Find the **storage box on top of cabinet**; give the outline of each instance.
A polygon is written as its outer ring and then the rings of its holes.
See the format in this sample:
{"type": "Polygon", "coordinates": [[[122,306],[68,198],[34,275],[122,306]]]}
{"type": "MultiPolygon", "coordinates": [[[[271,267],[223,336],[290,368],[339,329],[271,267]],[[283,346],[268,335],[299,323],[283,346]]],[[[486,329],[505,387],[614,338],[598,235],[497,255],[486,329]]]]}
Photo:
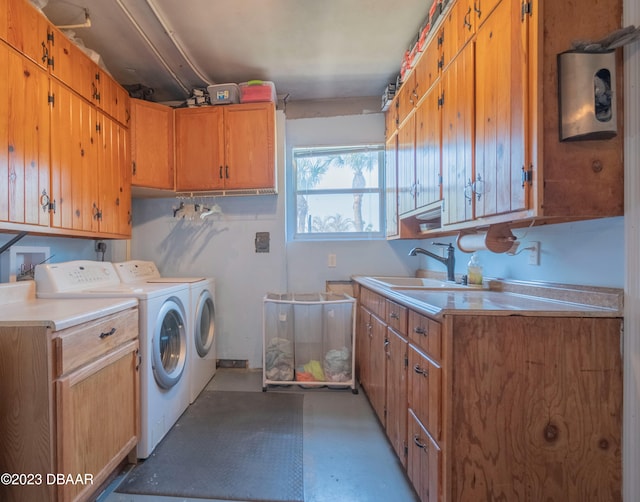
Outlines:
{"type": "Polygon", "coordinates": [[[355,299],[345,294],[329,293],[269,293],[264,297],[263,320],[263,391],[270,384],[281,384],[285,382],[295,382],[312,387],[331,385],[342,387],[350,386],[355,394],[355,381],[353,373],[355,338],[355,299]]]}

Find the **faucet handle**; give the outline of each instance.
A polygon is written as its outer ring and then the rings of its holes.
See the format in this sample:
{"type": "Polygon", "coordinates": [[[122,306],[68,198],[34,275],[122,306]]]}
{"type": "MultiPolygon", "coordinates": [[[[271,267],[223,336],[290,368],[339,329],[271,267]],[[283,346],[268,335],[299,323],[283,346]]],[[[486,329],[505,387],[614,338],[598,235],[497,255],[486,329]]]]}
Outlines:
{"type": "Polygon", "coordinates": [[[434,242],[430,243],[433,245],[444,246],[449,248],[453,248],[452,244],[450,243],[434,242]]]}

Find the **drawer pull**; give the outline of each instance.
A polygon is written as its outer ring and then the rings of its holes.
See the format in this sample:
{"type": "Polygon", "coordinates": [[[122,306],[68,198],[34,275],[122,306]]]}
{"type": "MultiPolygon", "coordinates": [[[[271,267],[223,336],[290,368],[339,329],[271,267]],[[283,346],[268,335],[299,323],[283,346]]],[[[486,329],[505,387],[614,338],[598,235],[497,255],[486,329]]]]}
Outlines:
{"type": "Polygon", "coordinates": [[[414,444],[419,447],[419,448],[424,449],[427,447],[427,444],[420,441],[420,436],[416,434],[413,437],[414,444]]]}
{"type": "Polygon", "coordinates": [[[421,335],[426,336],[427,334],[426,330],[423,327],[419,326],[417,327],[415,327],[413,331],[417,334],[421,335]]]}
{"type": "Polygon", "coordinates": [[[109,331],[100,333],[99,338],[102,339],[103,339],[112,335],[116,332],[116,328],[114,327],[109,331]]]}
{"type": "Polygon", "coordinates": [[[390,314],[390,318],[393,319],[399,319],[399,314],[395,312],[391,312],[390,314]]]}
{"type": "Polygon", "coordinates": [[[425,377],[429,376],[428,375],[428,371],[424,369],[423,369],[417,364],[415,364],[413,370],[414,368],[414,372],[425,377]]]}

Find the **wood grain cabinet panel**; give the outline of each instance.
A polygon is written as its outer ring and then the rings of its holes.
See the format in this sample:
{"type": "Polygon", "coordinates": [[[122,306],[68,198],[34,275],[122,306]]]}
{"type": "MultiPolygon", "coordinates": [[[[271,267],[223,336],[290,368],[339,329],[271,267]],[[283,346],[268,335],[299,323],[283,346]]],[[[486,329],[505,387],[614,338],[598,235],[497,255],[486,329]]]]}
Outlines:
{"type": "Polygon", "coordinates": [[[275,188],[275,105],[271,103],[256,103],[225,107],[225,189],[271,189],[275,188]]]}
{"type": "Polygon", "coordinates": [[[386,300],[386,316],[385,321],[387,325],[401,335],[406,336],[407,332],[407,323],[408,309],[404,306],[390,300],[386,300]]]}
{"type": "Polygon", "coordinates": [[[442,437],[442,370],[439,364],[420,351],[414,345],[409,345],[408,354],[408,405],[413,411],[416,416],[436,441],[441,441],[442,437]]]}
{"type": "Polygon", "coordinates": [[[387,141],[385,147],[385,183],[386,235],[387,239],[395,238],[399,236],[399,223],[398,200],[397,194],[398,188],[398,165],[397,161],[398,149],[398,139],[397,134],[393,134],[387,141]]]}
{"type": "Polygon", "coordinates": [[[603,500],[612,501],[621,500],[621,435],[622,385],[620,343],[621,319],[525,317],[457,316],[453,320],[452,352],[451,439],[451,500],[462,501],[493,500],[603,500]]]}
{"type": "Polygon", "coordinates": [[[443,92],[442,119],[442,170],[443,182],[442,191],[444,202],[442,221],[443,225],[468,221],[473,218],[472,193],[474,131],[473,109],[474,105],[474,57],[473,44],[468,44],[449,66],[442,77],[443,92]]]}
{"type": "Polygon", "coordinates": [[[8,14],[8,4],[9,0],[0,0],[0,40],[7,41],[8,14]]]}
{"type": "Polygon", "coordinates": [[[216,106],[188,109],[179,109],[175,111],[176,160],[176,190],[189,192],[222,190],[275,189],[275,106],[272,102],[251,104],[216,106]]]}
{"type": "Polygon", "coordinates": [[[49,113],[47,103],[48,85],[48,77],[45,71],[4,44],[0,45],[0,221],[48,227],[50,222],[49,213],[42,210],[42,205],[48,200],[50,192],[49,181],[49,113]]]}
{"type": "Polygon", "coordinates": [[[440,447],[433,440],[412,411],[408,412],[408,449],[407,474],[419,497],[422,502],[438,502],[444,500],[442,496],[442,457],[440,447]]]}
{"type": "Polygon", "coordinates": [[[50,24],[44,16],[39,12],[26,0],[6,0],[6,9],[7,31],[5,40],[19,52],[41,67],[47,70],[49,59],[49,52],[47,36],[50,24]]]}
{"type": "Polygon", "coordinates": [[[5,472],[42,474],[42,483],[29,485],[0,485],[0,500],[17,502],[84,502],[95,498],[95,492],[109,477],[136,446],[139,432],[139,398],[138,312],[135,308],[56,332],[43,325],[0,326],[0,363],[4,377],[0,383],[3,402],[0,406],[0,464],[5,472]],[[47,482],[47,474],[69,476],[88,475],[87,484],[47,482]],[[97,329],[107,332],[116,327],[113,337],[94,338],[97,329]]]}
{"type": "Polygon", "coordinates": [[[526,24],[520,20],[520,6],[511,1],[502,1],[486,22],[479,28],[475,41],[475,157],[473,179],[471,187],[475,219],[527,209],[527,191],[522,182],[522,170],[525,165],[527,89],[526,24]]]}
{"type": "Polygon", "coordinates": [[[385,430],[388,438],[403,466],[406,466],[407,458],[406,452],[407,444],[407,351],[408,344],[407,340],[393,329],[388,326],[385,344],[386,368],[386,403],[385,430]]]}
{"type": "Polygon", "coordinates": [[[174,112],[172,108],[156,103],[135,99],[131,99],[132,117],[131,126],[132,158],[132,186],[172,190],[175,186],[174,171],[174,112]]]}
{"type": "Polygon", "coordinates": [[[410,342],[426,353],[437,361],[441,361],[441,325],[440,323],[412,310],[409,310],[408,319],[408,335],[410,342]]]}

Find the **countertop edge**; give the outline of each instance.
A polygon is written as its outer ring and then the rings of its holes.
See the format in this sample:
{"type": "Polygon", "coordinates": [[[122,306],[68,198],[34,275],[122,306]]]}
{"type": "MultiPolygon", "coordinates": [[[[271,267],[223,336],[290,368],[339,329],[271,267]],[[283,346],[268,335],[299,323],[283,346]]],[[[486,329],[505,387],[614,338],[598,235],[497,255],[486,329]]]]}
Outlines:
{"type": "MultiPolygon", "coordinates": [[[[619,294],[622,298],[622,292],[611,288],[593,288],[569,285],[563,290],[562,285],[557,284],[549,285],[541,283],[527,283],[518,281],[507,281],[503,282],[492,280],[491,288],[483,293],[496,293],[521,298],[528,298],[539,301],[552,302],[556,305],[567,305],[567,310],[560,309],[546,311],[538,309],[472,309],[454,309],[442,308],[413,298],[399,291],[386,287],[368,276],[352,276],[353,281],[403,305],[433,317],[440,318],[448,314],[463,315],[521,316],[569,317],[573,316],[588,317],[610,317],[615,318],[622,317],[622,309],[621,300],[612,302],[610,295],[619,294]],[[568,292],[564,298],[574,298],[571,292],[579,291],[579,298],[591,300],[591,303],[581,303],[564,299],[559,299],[561,290],[568,292]],[[546,287],[556,292],[548,297],[540,294],[546,287]],[[603,302],[598,302],[600,290],[606,295],[603,302]],[[517,288],[511,288],[512,282],[517,282],[517,288]],[[539,294],[525,294],[530,291],[539,294]]],[[[446,293],[463,294],[471,290],[461,290],[457,292],[450,290],[446,293]]]]}

